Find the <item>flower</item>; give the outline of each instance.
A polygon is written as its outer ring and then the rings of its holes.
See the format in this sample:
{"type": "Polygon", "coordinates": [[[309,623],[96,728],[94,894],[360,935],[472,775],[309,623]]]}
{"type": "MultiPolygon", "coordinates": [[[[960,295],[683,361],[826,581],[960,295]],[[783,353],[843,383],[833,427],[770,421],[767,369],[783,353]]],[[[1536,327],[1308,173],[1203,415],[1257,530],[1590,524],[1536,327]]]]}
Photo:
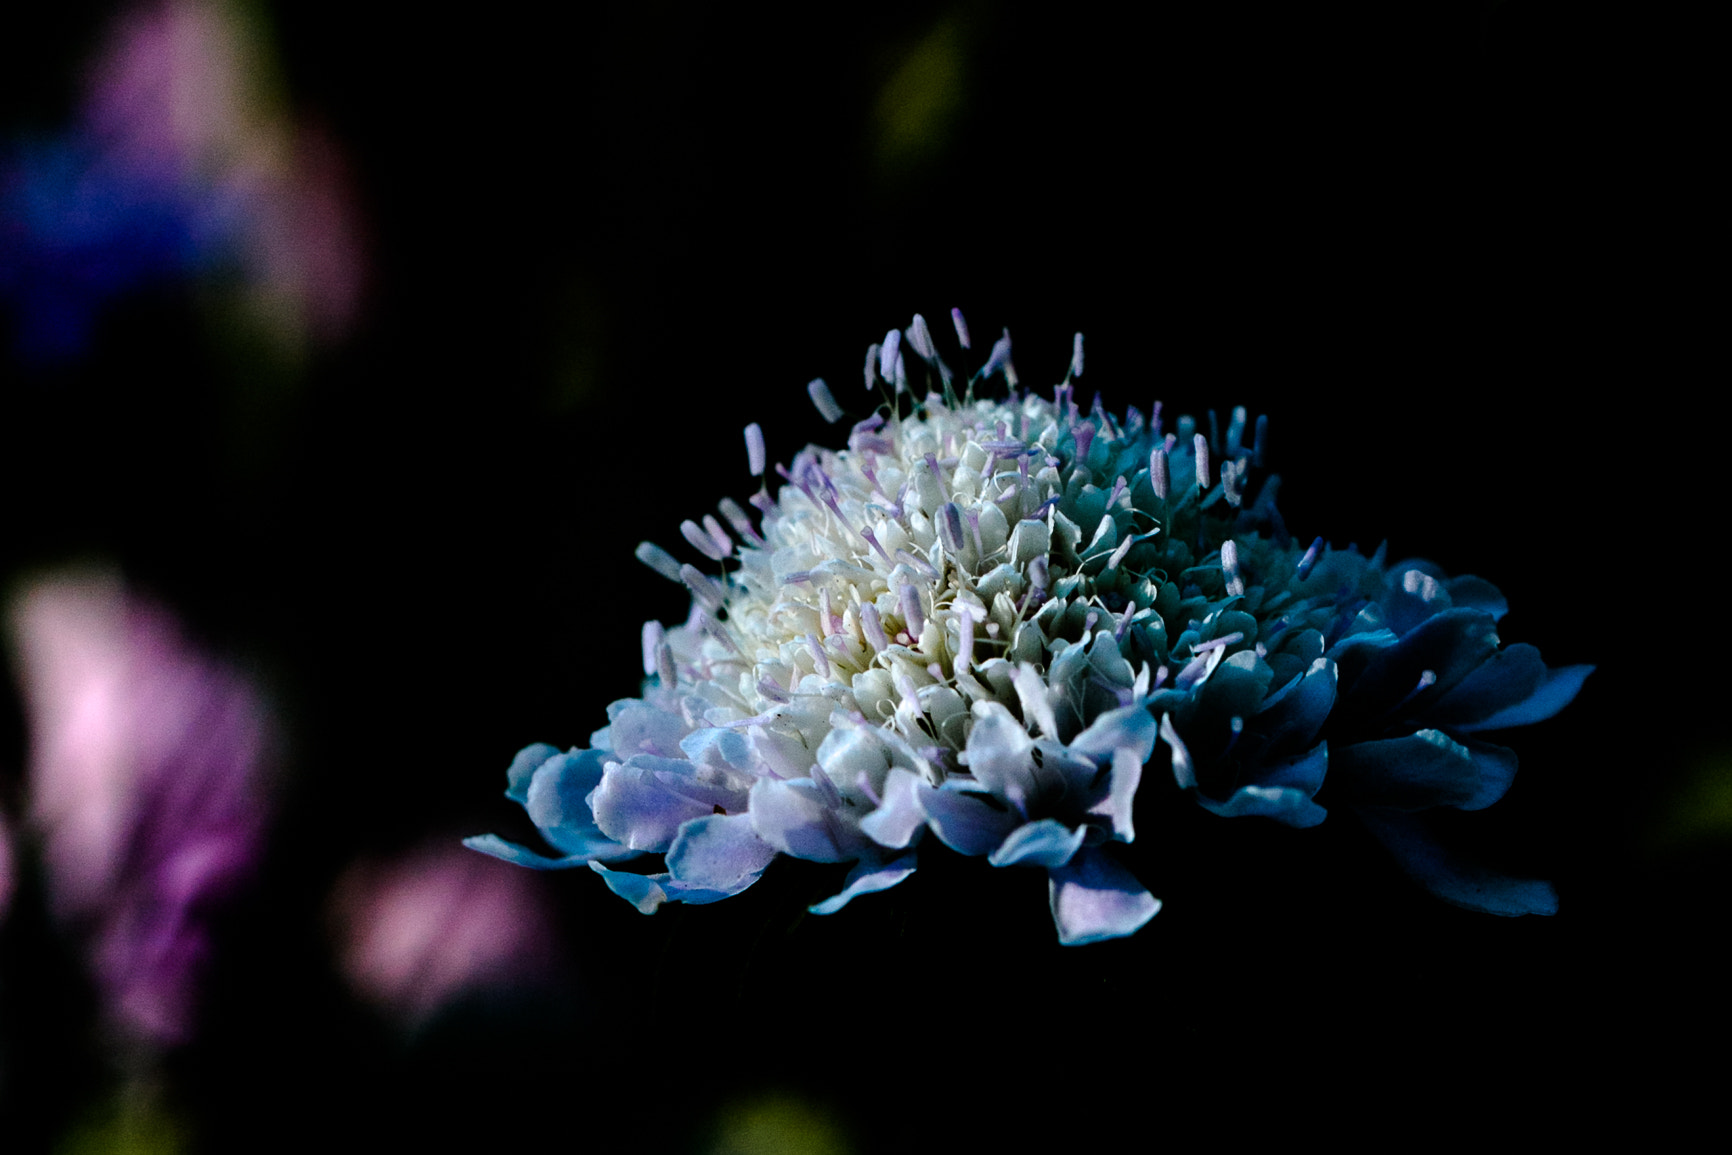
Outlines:
{"type": "MultiPolygon", "coordinates": [[[[527,866],[588,866],[645,913],[667,901],[710,902],[744,891],[778,855],[854,865],[838,894],[811,909],[825,914],[910,876],[926,837],[993,865],[1045,868],[1059,941],[1073,945],[1132,934],[1160,909],[1114,848],[1134,840],[1134,803],[1158,740],[1168,745],[1174,782],[1209,811],[1313,827],[1327,815],[1317,798],[1329,771],[1416,877],[1445,898],[1497,911],[1547,908],[1534,886],[1440,865],[1441,853],[1406,821],[1418,809],[1488,805],[1509,786],[1515,757],[1470,735],[1545,718],[1572,699],[1588,669],[1547,670],[1531,647],[1500,649],[1492,626],[1503,602],[1490,583],[1322,546],[1297,547],[1274,506],[1274,477],[1252,486],[1264,466],[1266,423],[1237,408],[1226,428],[1130,410],[1122,420],[1077,400],[1083,338],[1051,399],[1019,390],[1007,332],[961,391],[921,316],[868,351],[864,378],[886,401],[849,431],[846,450],[805,449],[754,499],[758,523],[732,500],[680,531],[708,571],[646,542],[638,557],[693,595],[684,625],[644,627],[645,696],[615,703],[586,750],[528,747],[508,771],[508,796],[523,804],[558,858],[484,835],[468,845],[527,866]],[[659,852],[666,868],[646,875],[615,864],[659,852]],[[992,374],[1003,374],[1009,396],[982,397],[992,374]],[[930,392],[912,404],[901,395],[923,376],[930,392]]],[[[826,384],[807,387],[826,420],[842,412],[826,384]]],[[[745,431],[752,474],[764,473],[762,433],[745,431]]]]}
{"type": "Polygon", "coordinates": [[[30,731],[29,818],[39,840],[50,907],[57,920],[81,936],[109,1018],[127,1038],[158,1047],[183,1042],[191,1030],[195,989],[209,950],[208,920],[213,907],[244,881],[260,854],[268,806],[265,777],[274,747],[274,724],[256,690],[233,669],[189,646],[171,615],[126,591],[118,580],[106,575],[67,574],[45,578],[28,585],[12,605],[11,626],[30,731]]]}

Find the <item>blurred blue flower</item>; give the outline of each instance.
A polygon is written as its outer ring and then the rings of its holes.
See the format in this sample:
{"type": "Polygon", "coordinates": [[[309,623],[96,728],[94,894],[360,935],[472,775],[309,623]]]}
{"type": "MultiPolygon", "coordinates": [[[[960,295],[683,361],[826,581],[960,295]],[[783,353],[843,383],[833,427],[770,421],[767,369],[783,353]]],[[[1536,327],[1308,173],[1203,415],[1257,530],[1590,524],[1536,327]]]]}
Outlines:
{"type": "MultiPolygon", "coordinates": [[[[646,913],[666,901],[711,902],[748,888],[777,855],[854,864],[839,893],[811,909],[825,914],[910,876],[927,835],[965,856],[1045,869],[1059,941],[1080,944],[1134,933],[1160,909],[1112,848],[1134,839],[1133,808],[1158,739],[1166,740],[1175,783],[1210,812],[1312,826],[1324,820],[1323,787],[1360,812],[1416,877],[1445,899],[1503,913],[1550,909],[1548,884],[1500,878],[1453,859],[1409,819],[1426,808],[1488,806],[1509,787],[1515,756],[1472,735],[1547,718],[1575,696],[1588,668],[1547,669],[1530,646],[1499,647],[1493,627],[1503,598],[1480,578],[1447,579],[1432,567],[1293,543],[1274,504],[1275,478],[1262,478],[1265,424],[1236,409],[1226,428],[1131,411],[1122,419],[1076,401],[1083,342],[1051,400],[1018,391],[1006,334],[960,397],[923,318],[871,348],[864,377],[888,402],[852,428],[845,451],[802,450],[777,495],[756,495],[759,523],[732,501],[680,531],[710,573],[646,542],[639,559],[692,593],[692,616],[680,627],[645,626],[645,697],[617,703],[585,751],[529,747],[510,768],[508,796],[525,806],[556,857],[485,835],[468,845],[527,866],[588,866],[646,913]],[[663,870],[646,874],[614,864],[647,852],[665,855],[663,870]],[[1002,373],[1012,390],[1003,401],[975,396],[989,373],[1002,373]],[[923,376],[931,392],[910,408],[897,397],[923,376]]],[[[826,420],[842,412],[826,384],[807,387],[826,420]]],[[[765,471],[761,432],[747,428],[751,472],[765,471]]]]}

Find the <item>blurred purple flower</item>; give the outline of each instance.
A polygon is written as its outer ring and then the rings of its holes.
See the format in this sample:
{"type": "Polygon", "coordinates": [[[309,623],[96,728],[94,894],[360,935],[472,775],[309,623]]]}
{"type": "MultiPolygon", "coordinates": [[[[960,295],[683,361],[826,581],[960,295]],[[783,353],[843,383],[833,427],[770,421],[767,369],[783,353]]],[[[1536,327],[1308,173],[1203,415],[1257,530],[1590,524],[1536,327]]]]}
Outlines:
{"type": "Polygon", "coordinates": [[[333,903],[342,971],[358,994],[414,1027],[424,1022],[463,994],[540,980],[551,974],[551,917],[534,876],[469,853],[453,842],[440,841],[388,862],[362,862],[351,867],[339,882],[333,903]]]}
{"type": "Polygon", "coordinates": [[[22,351],[37,360],[65,359],[86,346],[97,315],[112,299],[141,286],[223,269],[238,269],[243,307],[286,346],[341,337],[358,314],[364,274],[354,200],[341,156],[324,133],[292,124],[271,99],[272,64],[260,38],[225,0],[157,0],[123,12],[90,69],[80,117],[61,139],[33,143],[0,160],[0,299],[12,298],[19,313],[22,351]]]}
{"type": "Polygon", "coordinates": [[[109,1018],[124,1036],[159,1047],[183,1041],[191,1031],[195,987],[209,948],[207,921],[213,905],[243,881],[259,854],[269,801],[264,772],[274,747],[271,718],[255,690],[237,672],[191,648],[169,613],[130,594],[114,577],[86,574],[49,577],[27,587],[11,606],[10,623],[30,731],[29,820],[40,841],[48,901],[55,918],[81,936],[109,1018]]]}

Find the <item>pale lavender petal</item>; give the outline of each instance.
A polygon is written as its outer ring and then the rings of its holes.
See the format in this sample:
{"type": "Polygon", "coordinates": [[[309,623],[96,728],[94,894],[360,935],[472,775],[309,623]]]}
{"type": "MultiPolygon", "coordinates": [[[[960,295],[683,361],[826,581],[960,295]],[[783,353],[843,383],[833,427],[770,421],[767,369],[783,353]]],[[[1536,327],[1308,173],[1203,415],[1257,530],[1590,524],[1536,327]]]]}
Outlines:
{"type": "Polygon", "coordinates": [[[874,856],[862,857],[845,879],[843,889],[837,895],[807,908],[812,913],[822,915],[832,914],[842,909],[848,902],[862,894],[885,890],[896,885],[911,875],[917,867],[917,852],[910,851],[885,861],[874,856]]]}
{"type": "Polygon", "coordinates": [[[973,856],[988,854],[999,846],[1010,832],[1023,822],[1019,816],[991,800],[992,796],[949,789],[919,791],[919,800],[934,833],[948,846],[962,854],[973,856]]]}
{"type": "Polygon", "coordinates": [[[825,862],[844,861],[857,855],[857,849],[851,852],[841,831],[841,820],[824,804],[819,786],[810,779],[787,780],[761,779],[751,789],[749,814],[758,837],[777,850],[808,861],[825,862]]]}
{"type": "Polygon", "coordinates": [[[612,870],[597,862],[590,862],[590,868],[602,876],[609,889],[633,905],[643,914],[653,914],[668,897],[661,884],[672,876],[665,874],[650,876],[612,870]]]}
{"type": "Polygon", "coordinates": [[[1066,865],[1082,846],[1088,828],[1080,826],[1073,830],[1055,819],[1047,818],[1025,824],[1009,834],[998,848],[987,857],[992,866],[1026,865],[1056,868],[1066,865]]]}
{"type": "Polygon", "coordinates": [[[925,785],[913,772],[897,766],[889,771],[882,795],[882,804],[860,822],[861,830],[882,846],[896,848],[907,847],[925,825],[926,816],[918,800],[917,791],[925,785]]]}
{"type": "Polygon", "coordinates": [[[1084,848],[1068,865],[1050,871],[1049,891],[1052,913],[1062,945],[1080,945],[1133,934],[1155,916],[1162,905],[1131,873],[1097,848],[1084,848]]]}
{"type": "Polygon", "coordinates": [[[749,885],[776,855],[776,850],[756,835],[749,814],[712,815],[689,821],[682,826],[667,854],[668,871],[681,883],[733,894],[749,885]]]}
{"type": "Polygon", "coordinates": [[[598,828],[610,838],[635,850],[666,851],[683,822],[712,813],[714,807],[669,790],[667,777],[691,776],[692,766],[687,762],[639,754],[626,762],[608,766],[590,801],[598,828]]]}

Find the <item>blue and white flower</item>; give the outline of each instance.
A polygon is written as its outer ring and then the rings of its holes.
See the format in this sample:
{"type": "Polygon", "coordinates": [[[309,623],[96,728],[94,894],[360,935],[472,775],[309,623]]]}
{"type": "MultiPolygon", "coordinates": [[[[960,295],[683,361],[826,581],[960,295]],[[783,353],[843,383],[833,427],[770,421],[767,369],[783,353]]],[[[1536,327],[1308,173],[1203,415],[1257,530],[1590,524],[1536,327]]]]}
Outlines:
{"type": "MultiPolygon", "coordinates": [[[[995,865],[1045,868],[1059,940],[1075,944],[1132,934],[1160,909],[1113,849],[1134,839],[1134,804],[1157,741],[1166,739],[1174,782],[1214,814],[1266,816],[1300,828],[1322,822],[1325,775],[1425,884],[1447,899],[1507,913],[1547,908],[1538,892],[1457,867],[1410,826],[1412,813],[1431,806],[1486,806],[1508,788],[1515,757],[1470,735],[1548,717],[1573,697],[1588,669],[1547,670],[1531,647],[1500,649],[1492,626],[1504,603],[1490,583],[1322,547],[1298,548],[1274,508],[1272,477],[1252,492],[1263,463],[1265,424],[1236,409],[1224,432],[1211,412],[1205,434],[1189,416],[1164,429],[1159,408],[1118,418],[1075,397],[1084,358],[1079,334],[1069,374],[1049,399],[1019,390],[1007,333],[963,389],[920,316],[870,349],[864,377],[884,402],[850,429],[845,450],[805,449],[777,471],[785,484],[752,498],[758,519],[730,500],[680,530],[704,567],[644,543],[637,556],[693,595],[686,623],[644,627],[644,698],[615,703],[586,750],[529,746],[508,771],[508,795],[526,807],[555,857],[484,835],[469,845],[526,866],[588,866],[639,909],[719,900],[749,887],[778,855],[854,865],[838,894],[812,908],[822,914],[908,878],[929,840],[995,865]],[[663,870],[643,874],[622,865],[642,854],[663,854],[663,870]],[[1011,388],[998,400],[976,396],[999,373],[1011,388]],[[901,396],[922,380],[930,391],[918,402],[901,396]]],[[[828,421],[844,412],[827,385],[814,380],[807,392],[828,421]]],[[[763,475],[768,455],[757,425],[745,430],[751,472],[763,475]]]]}

